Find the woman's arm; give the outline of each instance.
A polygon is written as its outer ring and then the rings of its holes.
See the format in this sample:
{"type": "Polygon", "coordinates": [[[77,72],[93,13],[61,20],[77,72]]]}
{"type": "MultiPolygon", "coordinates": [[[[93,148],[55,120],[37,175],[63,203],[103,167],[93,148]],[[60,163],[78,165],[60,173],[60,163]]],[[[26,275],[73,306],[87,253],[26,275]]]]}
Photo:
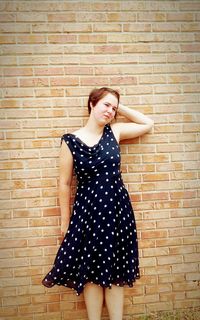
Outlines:
{"type": "Polygon", "coordinates": [[[59,196],[61,215],[61,234],[63,237],[67,230],[69,225],[70,215],[70,205],[71,185],[73,173],[73,160],[72,155],[68,147],[64,141],[62,142],[60,153],[60,172],[59,177],[60,175],[59,184],[59,196]]]}
{"type": "Polygon", "coordinates": [[[118,141],[125,139],[129,139],[137,137],[142,135],[150,131],[154,123],[153,120],[146,116],[140,112],[127,107],[121,104],[119,104],[118,109],[118,113],[128,119],[131,122],[125,123],[116,123],[112,125],[112,129],[113,129],[115,134],[118,141]]]}

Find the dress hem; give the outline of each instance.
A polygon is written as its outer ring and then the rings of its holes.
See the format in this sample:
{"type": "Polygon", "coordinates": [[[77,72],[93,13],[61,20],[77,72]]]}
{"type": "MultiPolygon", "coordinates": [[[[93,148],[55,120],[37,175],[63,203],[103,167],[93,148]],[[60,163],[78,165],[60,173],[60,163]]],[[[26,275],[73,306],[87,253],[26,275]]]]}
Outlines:
{"type": "Polygon", "coordinates": [[[93,280],[87,280],[79,290],[72,286],[73,285],[67,284],[56,283],[43,279],[42,283],[45,287],[50,288],[51,288],[56,285],[71,289],[75,291],[77,296],[80,296],[83,291],[86,284],[88,283],[92,283],[102,287],[103,288],[107,288],[112,289],[112,285],[123,287],[125,286],[132,287],[133,287],[133,285],[136,281],[136,280],[140,279],[140,274],[138,277],[137,275],[134,279],[127,281],[121,281],[120,283],[114,282],[109,283],[108,285],[104,284],[101,283],[93,280]]]}

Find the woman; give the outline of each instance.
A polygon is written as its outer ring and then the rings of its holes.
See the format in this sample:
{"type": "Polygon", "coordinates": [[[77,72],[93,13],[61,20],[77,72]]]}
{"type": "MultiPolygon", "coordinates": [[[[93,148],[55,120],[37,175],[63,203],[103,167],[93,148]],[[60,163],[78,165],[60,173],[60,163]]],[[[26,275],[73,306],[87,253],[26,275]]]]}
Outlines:
{"type": "Polygon", "coordinates": [[[109,314],[110,320],[122,320],[123,312],[123,286],[127,285],[132,288],[134,282],[139,276],[139,270],[137,236],[135,220],[129,197],[122,180],[120,169],[120,161],[119,144],[121,140],[134,138],[144,134],[151,130],[153,123],[151,119],[139,112],[119,104],[120,97],[118,92],[109,88],[104,87],[99,89],[95,89],[89,94],[88,104],[89,118],[86,125],[72,134],[64,134],[61,140],[59,194],[61,213],[61,231],[62,235],[66,234],[58,252],[52,269],[43,280],[43,284],[47,287],[51,287],[56,284],[72,288],[80,295],[83,291],[89,320],[100,320],[104,297],[109,314]],[[70,218],[70,189],[74,167],[78,182],[72,214],[70,218]],[[117,113],[129,119],[129,123],[112,123],[117,113]]]}

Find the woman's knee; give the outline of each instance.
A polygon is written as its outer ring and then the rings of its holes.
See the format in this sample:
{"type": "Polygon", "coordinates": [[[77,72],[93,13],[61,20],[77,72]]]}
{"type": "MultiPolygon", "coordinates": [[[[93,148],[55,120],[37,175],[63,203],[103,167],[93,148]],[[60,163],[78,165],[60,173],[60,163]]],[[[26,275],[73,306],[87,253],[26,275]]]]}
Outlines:
{"type": "Polygon", "coordinates": [[[95,294],[100,295],[102,296],[103,294],[103,287],[100,286],[96,284],[88,282],[88,283],[85,284],[84,289],[84,294],[88,294],[87,293],[95,295],[95,294]]]}

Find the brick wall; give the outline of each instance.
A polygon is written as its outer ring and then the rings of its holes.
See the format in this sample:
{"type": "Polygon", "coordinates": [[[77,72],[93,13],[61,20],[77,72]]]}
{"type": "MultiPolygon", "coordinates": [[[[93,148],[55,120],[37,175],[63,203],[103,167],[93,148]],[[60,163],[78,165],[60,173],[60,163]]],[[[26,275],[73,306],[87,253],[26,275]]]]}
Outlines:
{"type": "MultiPolygon", "coordinates": [[[[30,320],[87,319],[83,296],[77,297],[72,290],[56,287],[49,290],[41,286],[41,279],[51,266],[59,244],[60,218],[57,194],[58,160],[60,137],[64,132],[70,132],[83,125],[87,117],[86,102],[88,94],[93,87],[109,86],[120,90],[122,102],[148,115],[155,120],[155,126],[151,133],[121,144],[123,177],[133,202],[139,235],[141,278],[132,289],[125,289],[125,319],[130,320],[142,314],[160,310],[170,310],[194,307],[200,305],[199,274],[198,266],[199,256],[199,226],[198,153],[200,44],[200,1],[52,1],[0,1],[1,59],[2,66],[1,73],[1,149],[1,228],[0,232],[1,258],[1,319],[30,320]]],[[[107,312],[105,307],[104,315],[107,320],[107,312]]]]}

